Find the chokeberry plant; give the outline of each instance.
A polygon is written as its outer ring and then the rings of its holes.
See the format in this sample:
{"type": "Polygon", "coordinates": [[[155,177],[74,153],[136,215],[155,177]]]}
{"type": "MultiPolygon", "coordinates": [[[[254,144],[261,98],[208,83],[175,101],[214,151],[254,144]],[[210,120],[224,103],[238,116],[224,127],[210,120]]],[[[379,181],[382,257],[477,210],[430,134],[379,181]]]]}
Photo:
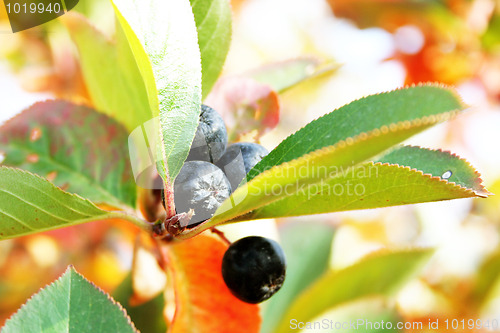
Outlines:
{"type": "MultiPolygon", "coordinates": [[[[406,139],[459,114],[466,106],[452,89],[439,84],[416,85],[359,99],[327,114],[294,133],[269,152],[257,143],[236,143],[241,130],[261,134],[264,128],[277,125],[277,112],[247,114],[243,108],[223,119],[240,123],[226,132],[222,118],[212,109],[202,105],[219,77],[231,40],[231,12],[228,0],[113,0],[116,30],[112,40],[94,28],[84,16],[71,12],[60,18],[77,49],[84,79],[92,105],[85,106],[62,100],[51,100],[35,104],[0,127],[0,149],[3,159],[0,169],[0,239],[7,239],[94,221],[118,220],[136,225],[141,233],[134,256],[133,271],[113,295],[119,304],[70,267],[62,277],[38,293],[6,322],[3,332],[160,332],[168,328],[169,332],[288,332],[290,318],[306,323],[330,308],[371,295],[388,295],[409,278],[432,253],[427,249],[380,252],[342,271],[328,271],[326,254],[333,231],[313,224],[290,230],[282,239],[285,252],[301,251],[289,265],[284,284],[285,268],[284,254],[276,242],[258,238],[242,239],[229,246],[217,226],[228,223],[402,205],[425,202],[489,196],[477,172],[468,162],[449,152],[402,144],[406,139]],[[157,280],[155,292],[141,290],[137,272],[144,262],[143,251],[152,254],[160,271],[167,274],[166,282],[157,280]],[[283,284],[282,293],[270,299],[261,319],[259,306],[253,304],[269,298],[283,284]],[[166,305],[174,314],[163,316],[166,305]]],[[[250,86],[263,83],[272,93],[266,103],[276,105],[276,94],[318,73],[311,73],[309,60],[298,59],[249,73],[250,86]]]]}

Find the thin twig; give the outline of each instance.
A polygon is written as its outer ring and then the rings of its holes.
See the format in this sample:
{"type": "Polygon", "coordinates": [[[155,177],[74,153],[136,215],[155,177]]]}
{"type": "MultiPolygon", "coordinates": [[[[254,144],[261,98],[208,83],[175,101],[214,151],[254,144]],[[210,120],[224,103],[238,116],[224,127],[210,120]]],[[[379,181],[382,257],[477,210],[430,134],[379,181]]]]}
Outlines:
{"type": "Polygon", "coordinates": [[[231,245],[232,243],[224,234],[223,232],[219,230],[214,227],[210,228],[211,232],[217,234],[227,245],[231,245]]]}

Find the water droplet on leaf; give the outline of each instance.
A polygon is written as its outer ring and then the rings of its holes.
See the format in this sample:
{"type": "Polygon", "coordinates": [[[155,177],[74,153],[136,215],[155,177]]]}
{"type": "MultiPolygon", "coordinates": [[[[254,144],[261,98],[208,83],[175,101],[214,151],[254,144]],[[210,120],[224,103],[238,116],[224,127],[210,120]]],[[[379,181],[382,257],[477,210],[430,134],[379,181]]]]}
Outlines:
{"type": "Polygon", "coordinates": [[[445,172],[444,172],[442,176],[441,177],[441,178],[446,180],[450,178],[452,176],[452,172],[449,170],[445,172]]]}

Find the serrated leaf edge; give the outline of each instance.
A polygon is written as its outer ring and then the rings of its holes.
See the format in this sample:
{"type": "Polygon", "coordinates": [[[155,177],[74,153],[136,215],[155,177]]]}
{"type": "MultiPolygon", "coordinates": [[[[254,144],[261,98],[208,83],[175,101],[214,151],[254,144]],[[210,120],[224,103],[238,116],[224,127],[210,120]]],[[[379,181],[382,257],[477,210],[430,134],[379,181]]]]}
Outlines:
{"type": "MultiPolygon", "coordinates": [[[[236,194],[240,193],[244,187],[251,183],[254,179],[266,176],[271,173],[275,169],[281,167],[289,168],[298,165],[304,161],[324,156],[335,151],[335,150],[344,148],[390,132],[393,133],[421,126],[429,126],[452,119],[463,110],[461,109],[456,109],[436,114],[385,125],[367,132],[363,132],[355,136],[341,140],[333,145],[324,147],[299,157],[293,160],[276,165],[257,174],[250,179],[247,184],[238,188],[226,201],[233,201],[236,194]]],[[[197,235],[210,228],[233,220],[240,216],[244,216],[259,208],[280,200],[280,198],[255,207],[255,209],[241,213],[238,215],[228,219],[224,219],[212,224],[210,219],[196,227],[188,230],[176,237],[179,239],[187,239],[197,235]]],[[[433,87],[445,89],[454,95],[463,109],[467,108],[468,106],[453,88],[441,83],[425,82],[402,87],[384,92],[362,97],[351,102],[349,104],[374,96],[385,94],[395,91],[404,90],[415,87],[433,87]]],[[[310,124],[311,122],[289,136],[281,142],[283,142],[294,136],[302,129],[310,124]]],[[[314,122],[330,114],[330,112],[312,121],[314,122]]],[[[249,171],[248,176],[260,164],[259,162],[253,169],[249,171]]],[[[465,188],[466,191],[472,191],[466,188],[465,188]]],[[[361,161],[355,165],[361,164],[361,161]]],[[[463,186],[455,185],[461,188],[463,186]]]]}
{"type": "MultiPolygon", "coordinates": [[[[94,107],[87,103],[77,103],[71,102],[61,99],[46,99],[44,100],[35,102],[35,103],[25,108],[20,112],[16,114],[2,123],[0,123],[0,130],[5,126],[7,126],[13,121],[19,117],[22,117],[24,113],[30,110],[39,106],[43,106],[47,104],[54,103],[62,103],[73,106],[78,107],[84,107],[93,110],[101,116],[119,125],[124,127],[123,124],[112,117],[95,109],[94,107]]],[[[89,179],[85,174],[81,174],[82,178],[86,179],[91,183],[100,185],[98,190],[115,199],[117,204],[119,203],[120,207],[117,208],[123,209],[130,208],[130,206],[123,202],[118,198],[107,190],[101,187],[99,182],[96,183],[94,179],[89,179]]],[[[38,174],[32,173],[46,180],[48,180],[38,174]]],[[[0,161],[0,167],[8,167],[3,165],[0,161]]],[[[108,203],[102,202],[105,204],[113,205],[113,203],[108,203]]],[[[69,194],[70,192],[62,191],[69,194]]],[[[79,174],[77,171],[75,174],[79,174]]]]}
{"type": "MultiPolygon", "coordinates": [[[[440,116],[433,116],[420,118],[410,121],[406,121],[390,124],[389,126],[385,125],[379,128],[366,132],[361,133],[353,137],[350,137],[340,141],[333,145],[324,147],[301,156],[293,160],[276,165],[262,172],[249,181],[248,183],[252,182],[255,179],[265,176],[275,169],[283,167],[288,168],[296,166],[294,165],[299,165],[305,161],[309,161],[316,158],[320,158],[341,149],[358,144],[373,138],[378,137],[384,134],[392,133],[420,126],[425,126],[448,120],[456,115],[459,111],[451,111],[438,115],[440,116]]],[[[362,163],[361,161],[355,165],[362,163]]]]}
{"type": "MultiPolygon", "coordinates": [[[[372,134],[378,136],[381,130],[383,134],[387,134],[387,128],[394,130],[394,126],[410,126],[403,129],[408,129],[412,127],[411,124],[415,126],[425,126],[433,122],[433,124],[449,120],[453,118],[464,109],[468,108],[469,106],[463,102],[463,100],[459,94],[451,87],[441,83],[436,83],[429,82],[425,83],[421,83],[400,87],[395,89],[361,97],[352,101],[347,104],[321,116],[313,120],[281,141],[284,142],[294,136],[303,129],[312,123],[316,122],[332,113],[337,111],[346,106],[370,97],[382,95],[396,91],[401,91],[416,87],[432,87],[445,89],[453,95],[458,101],[462,108],[439,113],[434,115],[417,118],[410,120],[402,121],[385,125],[367,132],[363,132],[355,136],[341,140],[335,144],[333,146],[337,146],[343,142],[347,143],[351,140],[356,140],[358,137],[372,134]],[[439,120],[434,120],[436,116],[439,120]]],[[[250,170],[248,174],[251,174],[253,170],[257,168],[260,162],[250,170]]],[[[332,146],[327,146],[315,151],[318,151],[332,146]]],[[[252,179],[260,175],[260,173],[252,177],[252,179]]],[[[309,155],[307,154],[297,158],[299,158],[309,155]]]]}
{"type": "Polygon", "coordinates": [[[87,203],[91,204],[94,208],[106,214],[110,213],[103,210],[96,206],[93,202],[88,199],[84,198],[79,195],[75,193],[67,192],[58,187],[51,182],[49,181],[45,178],[35,173],[30,172],[26,170],[18,168],[6,166],[0,166],[0,169],[9,169],[15,172],[22,174],[27,174],[31,176],[34,176],[45,182],[54,189],[63,193],[77,198],[86,202],[87,203]]]}
{"type": "MultiPolygon", "coordinates": [[[[483,183],[482,177],[480,173],[467,159],[463,158],[457,154],[452,152],[449,150],[444,150],[440,148],[436,149],[433,149],[416,145],[402,145],[406,147],[416,148],[429,151],[434,151],[442,153],[458,159],[468,166],[472,170],[473,170],[476,177],[477,182],[478,190],[470,189],[454,182],[447,181],[448,180],[437,177],[443,180],[448,182],[448,183],[456,185],[466,189],[472,190],[477,196],[485,198],[489,196],[494,194],[488,191],[485,187],[483,183]]],[[[419,170],[414,168],[411,170],[419,170]]],[[[425,175],[431,175],[426,173],[425,175]]],[[[393,165],[398,165],[397,163],[393,165]]]]}
{"type": "MultiPolygon", "coordinates": [[[[462,158],[458,155],[449,151],[444,151],[441,149],[433,149],[422,147],[415,145],[404,145],[407,147],[413,147],[430,151],[438,151],[459,159],[471,168],[476,176],[478,183],[479,190],[477,190],[463,186],[454,182],[451,182],[438,176],[434,176],[429,173],[425,173],[421,170],[410,166],[393,163],[374,162],[374,161],[366,162],[371,166],[376,166],[378,165],[383,166],[396,167],[402,169],[406,169],[409,171],[420,174],[421,176],[453,186],[453,190],[456,191],[462,192],[469,195],[485,198],[493,194],[486,189],[482,183],[481,175],[466,159],[462,158]]],[[[267,206],[267,204],[239,216],[239,218],[248,214],[248,219],[239,219],[236,217],[236,221],[242,221],[251,220],[253,216],[250,214],[259,208],[267,206]]],[[[271,203],[278,202],[285,199],[286,197],[281,198],[271,203]]],[[[337,177],[330,177],[327,179],[332,179],[337,177]]]]}
{"type": "MultiPolygon", "coordinates": [[[[433,176],[432,174],[424,173],[423,171],[403,165],[370,161],[370,162],[365,163],[371,166],[383,166],[392,167],[400,169],[405,169],[415,174],[418,174],[423,177],[435,181],[446,184],[446,186],[451,186],[450,190],[460,192],[464,194],[468,197],[473,197],[478,196],[483,198],[489,196],[482,192],[477,193],[477,191],[472,190],[454,182],[450,182],[438,176],[433,176]]],[[[252,220],[258,218],[253,213],[259,209],[268,205],[268,203],[254,210],[241,215],[227,221],[221,223],[221,224],[235,222],[242,222],[252,220]],[[246,216],[248,218],[243,218],[246,216]]],[[[288,197],[284,197],[280,199],[272,202],[273,203],[283,200],[288,197]]],[[[311,213],[313,215],[324,214],[326,213],[311,213]]],[[[342,211],[340,208],[339,210],[330,212],[328,213],[338,212],[342,211]]],[[[333,179],[337,177],[331,177],[328,179],[333,179]]],[[[293,213],[293,210],[289,211],[293,213]]],[[[290,216],[296,216],[295,214],[290,216]]]]}
{"type": "Polygon", "coordinates": [[[127,320],[128,323],[132,328],[135,332],[140,333],[138,329],[135,326],[127,312],[125,308],[118,302],[111,297],[111,295],[106,292],[98,286],[91,281],[89,280],[76,270],[73,266],[74,265],[69,265],[65,272],[71,271],[79,275],[83,280],[87,282],[93,287],[104,295],[105,295],[108,300],[114,305],[118,307],[124,316],[127,320]]]}
{"type": "MultiPolygon", "coordinates": [[[[49,103],[55,102],[58,103],[66,103],[71,104],[75,106],[81,106],[86,107],[92,109],[100,114],[102,114],[93,108],[90,104],[86,103],[79,103],[71,102],[61,99],[53,98],[49,98],[47,99],[41,100],[34,103],[27,107],[26,107],[19,112],[14,115],[3,122],[0,123],[0,127],[6,126],[8,124],[16,118],[25,112],[35,107],[49,103]]],[[[107,116],[110,118],[112,117],[107,116]]]]}
{"type": "MultiPolygon", "coordinates": [[[[435,182],[437,182],[451,186],[451,190],[463,193],[469,197],[474,197],[476,196],[485,198],[492,194],[489,192],[481,185],[484,191],[477,191],[463,186],[454,182],[450,182],[438,176],[434,176],[428,173],[425,173],[421,170],[409,166],[396,164],[377,162],[370,161],[366,163],[372,166],[384,166],[393,167],[401,169],[406,169],[413,173],[418,174],[435,182]]],[[[199,230],[195,229],[190,230],[187,234],[183,234],[178,238],[183,239],[192,237],[214,226],[227,223],[249,221],[255,219],[252,213],[253,212],[272,203],[279,202],[287,197],[283,197],[274,201],[269,202],[250,211],[246,212],[228,220],[223,221],[213,225],[204,226],[201,223],[199,230]]],[[[459,157],[458,155],[449,153],[456,156],[470,165],[467,161],[459,157]]],[[[337,178],[335,177],[330,177],[329,179],[337,178]]],[[[209,219],[206,223],[210,223],[209,219]]],[[[480,175],[477,171],[476,174],[480,175]]]]}
{"type": "Polygon", "coordinates": [[[75,269],[73,265],[69,265],[61,276],[60,275],[57,279],[41,288],[35,293],[29,297],[25,303],[14,313],[6,320],[4,325],[14,317],[21,309],[25,308],[30,301],[41,292],[47,288],[55,285],[56,283],[61,282],[62,278],[67,274],[73,272],[79,275],[82,279],[88,283],[94,288],[107,297],[107,298],[112,304],[117,306],[126,318],[128,323],[136,333],[141,333],[135,326],[128,314],[126,310],[120,303],[115,300],[107,293],[91,281],[86,278],[80,273],[75,269]]]}
{"type": "MultiPolygon", "coordinates": [[[[296,159],[276,165],[258,174],[245,185],[237,189],[227,200],[233,200],[234,196],[243,190],[244,186],[246,186],[256,179],[266,177],[278,168],[291,168],[304,162],[317,158],[317,159],[341,149],[363,142],[375,137],[378,137],[384,134],[392,133],[420,126],[426,126],[448,120],[460,112],[458,111],[450,111],[436,115],[427,116],[409,121],[409,120],[382,126],[382,127],[350,137],[340,141],[333,145],[324,147],[304,155],[296,159]]],[[[256,207],[253,210],[242,213],[230,219],[218,221],[214,224],[210,224],[211,219],[202,224],[197,228],[192,229],[178,236],[179,239],[189,238],[198,234],[209,228],[226,222],[247,214],[257,209],[284,198],[279,198],[256,207]]],[[[361,164],[361,161],[355,165],[361,164]]]]}
{"type": "Polygon", "coordinates": [[[438,176],[434,176],[428,173],[424,173],[423,171],[416,168],[412,168],[411,166],[401,165],[396,163],[394,164],[390,163],[374,162],[371,161],[370,163],[375,166],[378,165],[383,166],[396,167],[402,169],[406,169],[412,172],[417,173],[424,177],[431,179],[438,182],[453,186],[457,190],[469,194],[472,196],[477,196],[487,198],[490,193],[486,191],[486,193],[481,191],[477,191],[463,186],[454,182],[450,182],[438,176]]]}
{"type": "Polygon", "coordinates": [[[36,177],[49,184],[52,188],[65,194],[78,199],[90,205],[103,214],[98,216],[80,220],[76,223],[72,223],[46,228],[40,228],[33,231],[35,232],[22,233],[9,237],[0,237],[0,240],[15,238],[30,234],[40,233],[45,231],[59,229],[89,222],[113,219],[120,219],[128,221],[147,232],[151,232],[151,228],[152,224],[146,222],[135,216],[135,214],[125,211],[107,211],[100,208],[91,201],[75,193],[67,192],[61,189],[40,175],[22,169],[4,166],[0,165],[0,169],[8,169],[21,174],[25,174],[36,177]]]}

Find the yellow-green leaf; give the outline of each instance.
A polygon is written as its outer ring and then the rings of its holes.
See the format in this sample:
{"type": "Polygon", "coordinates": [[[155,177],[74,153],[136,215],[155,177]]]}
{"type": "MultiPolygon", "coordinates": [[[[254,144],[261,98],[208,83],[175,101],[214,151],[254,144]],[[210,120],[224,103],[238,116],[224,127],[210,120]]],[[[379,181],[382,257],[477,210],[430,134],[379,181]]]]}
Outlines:
{"type": "Polygon", "coordinates": [[[353,155],[352,162],[358,163],[355,157],[370,157],[378,154],[413,135],[449,118],[466,107],[456,93],[450,89],[435,85],[420,85],[369,96],[363,98],[350,103],[310,123],[283,141],[249,172],[248,180],[252,179],[262,172],[273,167],[293,160],[326,147],[345,144],[351,146],[347,151],[348,155],[353,155]],[[353,152],[352,149],[361,149],[361,153],[353,152]]]}
{"type": "Polygon", "coordinates": [[[294,319],[298,322],[307,322],[331,308],[369,296],[388,296],[396,291],[418,271],[429,258],[432,252],[428,250],[408,250],[410,251],[384,252],[372,255],[349,267],[342,270],[329,272],[324,275],[313,285],[296,298],[287,313],[280,320],[276,333],[290,332],[290,320],[294,319]]]}
{"type": "Polygon", "coordinates": [[[479,196],[486,196],[489,194],[485,189],[482,183],[479,172],[472,167],[467,161],[452,153],[447,151],[427,149],[415,146],[402,146],[390,152],[377,160],[379,162],[407,166],[421,171],[425,174],[429,174],[435,177],[440,177],[450,182],[472,190],[479,196]]]}
{"type": "MultiPolygon", "coordinates": [[[[336,210],[327,207],[330,203],[316,206],[312,204],[302,208],[292,198],[286,207],[277,202],[296,193],[307,195],[321,193],[322,186],[335,186],[334,178],[347,176],[346,171],[379,155],[393,146],[426,129],[453,116],[466,107],[453,91],[439,86],[425,85],[406,88],[367,97],[353,102],[314,121],[286,139],[250,171],[247,176],[247,183],[242,185],[224,202],[210,221],[180,235],[181,239],[190,237],[212,226],[236,219],[245,220],[264,216],[250,213],[275,202],[281,209],[265,213],[279,216],[278,212],[292,209],[301,210],[299,214],[309,214],[336,210]],[[315,192],[309,192],[307,188],[315,186],[315,192]]],[[[474,192],[461,189],[457,191],[447,188],[441,192],[427,196],[420,196],[420,200],[429,201],[474,196],[474,192]]],[[[375,190],[391,190],[386,184],[375,180],[374,187],[370,178],[364,177],[363,181],[375,190]]],[[[344,209],[356,201],[344,195],[338,202],[343,204],[344,209]]],[[[416,174],[410,181],[423,181],[428,187],[428,181],[419,179],[421,175],[416,174]]],[[[404,177],[409,170],[396,170],[399,176],[404,177]]],[[[420,202],[405,197],[406,203],[420,202]]],[[[350,209],[369,207],[353,205],[350,209]]],[[[436,185],[439,179],[433,179],[436,185]]],[[[386,175],[385,169],[382,175],[386,175]]]]}
{"type": "Polygon", "coordinates": [[[91,202],[76,195],[65,192],[55,186],[47,180],[26,171],[5,167],[0,167],[0,240],[17,237],[25,235],[69,226],[98,220],[115,219],[119,218],[127,220],[133,223],[137,223],[137,219],[130,215],[120,212],[108,212],[100,209],[91,202]]]}
{"type": "Polygon", "coordinates": [[[471,189],[465,188],[442,179],[405,166],[376,163],[371,162],[351,169],[338,176],[323,181],[309,187],[304,187],[293,195],[288,196],[283,199],[257,209],[252,213],[240,217],[241,220],[326,213],[340,211],[376,208],[417,203],[475,197],[480,196],[471,189]]]}
{"type": "MultiPolygon", "coordinates": [[[[252,219],[313,214],[350,210],[374,208],[425,202],[473,197],[485,197],[490,194],[483,186],[479,173],[466,161],[453,154],[439,150],[424,149],[419,147],[403,146],[380,158],[378,163],[371,162],[359,165],[355,167],[336,170],[332,178],[325,177],[322,181],[309,187],[303,187],[294,194],[256,210],[241,219],[252,219]]],[[[266,191],[271,193],[272,187],[268,186],[266,191]]]]}
{"type": "Polygon", "coordinates": [[[154,117],[148,102],[148,96],[144,82],[128,43],[116,42],[111,40],[98,30],[81,14],[70,12],[61,18],[78,50],[84,79],[94,107],[99,111],[104,113],[117,120],[125,126],[129,132],[154,117]]]}
{"type": "Polygon", "coordinates": [[[167,1],[157,0],[114,0],[114,7],[121,29],[129,43],[145,82],[153,114],[159,113],[159,128],[153,128],[154,132],[158,131],[159,138],[158,147],[152,151],[159,154],[156,159],[159,166],[159,173],[170,187],[181,168],[187,156],[197,127],[201,104],[201,61],[195,22],[189,0],[171,0],[167,1]]]}
{"type": "Polygon", "coordinates": [[[202,85],[203,99],[207,96],[222,70],[230,45],[232,29],[231,19],[231,9],[229,0],[190,0],[198,32],[198,41],[201,54],[202,70],[202,85]]]}

